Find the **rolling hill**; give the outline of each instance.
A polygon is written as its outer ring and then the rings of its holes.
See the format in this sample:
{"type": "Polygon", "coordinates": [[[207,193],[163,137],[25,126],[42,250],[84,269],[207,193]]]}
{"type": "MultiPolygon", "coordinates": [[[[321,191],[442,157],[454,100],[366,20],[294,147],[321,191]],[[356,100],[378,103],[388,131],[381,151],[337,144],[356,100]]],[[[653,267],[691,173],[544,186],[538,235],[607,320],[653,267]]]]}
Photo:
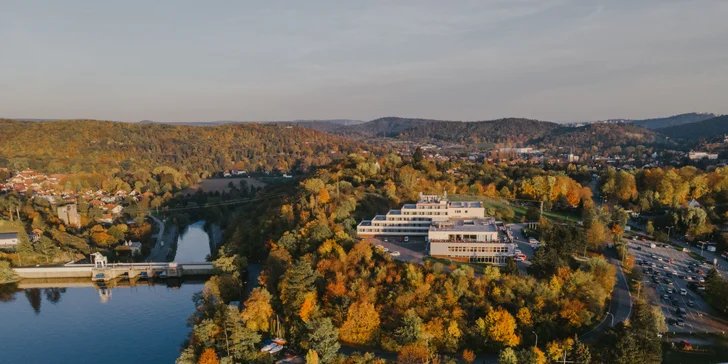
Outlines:
{"type": "Polygon", "coordinates": [[[283,171],[304,170],[311,166],[328,164],[337,151],[344,155],[357,151],[363,147],[361,143],[326,133],[296,126],[271,123],[265,124],[248,123],[204,126],[174,125],[158,123],[131,123],[85,120],[67,120],[51,122],[35,122],[0,119],[0,166],[15,169],[29,168],[53,173],[84,172],[98,172],[119,169],[123,171],[142,169],[150,170],[160,166],[169,166],[182,171],[197,172],[218,172],[236,165],[241,169],[254,170],[259,168],[265,170],[279,169],[283,171]]]}
{"type": "Polygon", "coordinates": [[[688,113],[684,114],[676,115],[668,117],[639,120],[632,120],[631,123],[635,125],[644,127],[653,130],[674,126],[699,122],[701,121],[710,119],[716,117],[716,115],[711,113],[688,113]]]}
{"type": "Polygon", "coordinates": [[[563,127],[544,137],[531,142],[549,148],[574,148],[578,150],[585,150],[590,149],[594,146],[601,149],[619,146],[627,146],[646,145],[658,142],[663,142],[664,138],[659,133],[628,123],[594,123],[579,127],[563,127]]]}
{"type": "Polygon", "coordinates": [[[656,131],[671,138],[678,139],[685,139],[694,140],[703,138],[708,139],[715,137],[720,137],[721,139],[723,135],[728,134],[728,115],[724,115],[694,123],[680,125],[657,129],[656,131]]]}

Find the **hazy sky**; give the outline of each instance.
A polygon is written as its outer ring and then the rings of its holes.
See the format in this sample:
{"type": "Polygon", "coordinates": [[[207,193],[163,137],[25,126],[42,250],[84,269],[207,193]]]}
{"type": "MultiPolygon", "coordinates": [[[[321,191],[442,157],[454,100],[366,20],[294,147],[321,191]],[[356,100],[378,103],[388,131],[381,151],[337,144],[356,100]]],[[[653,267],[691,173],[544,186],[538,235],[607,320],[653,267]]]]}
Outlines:
{"type": "Polygon", "coordinates": [[[0,0],[0,116],[36,118],[91,118],[131,121],[146,119],[161,121],[273,120],[345,118],[372,119],[386,115],[461,120],[481,120],[512,116],[559,121],[654,117],[694,111],[728,113],[728,0],[593,0],[355,1],[342,0],[324,1],[192,1],[0,0]]]}

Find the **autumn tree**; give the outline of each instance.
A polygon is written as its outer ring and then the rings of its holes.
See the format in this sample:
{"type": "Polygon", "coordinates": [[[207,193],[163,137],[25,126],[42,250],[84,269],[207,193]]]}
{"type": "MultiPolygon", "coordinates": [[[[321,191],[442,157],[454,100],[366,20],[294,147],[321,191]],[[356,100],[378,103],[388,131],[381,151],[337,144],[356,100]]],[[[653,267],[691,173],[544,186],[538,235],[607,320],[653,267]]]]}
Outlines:
{"type": "Polygon", "coordinates": [[[402,347],[398,354],[397,358],[397,362],[401,364],[425,364],[430,363],[430,355],[426,345],[423,343],[414,343],[402,347]]]}
{"type": "Polygon", "coordinates": [[[314,350],[309,350],[306,355],[305,359],[307,364],[319,364],[319,357],[316,351],[314,350]]]}
{"type": "Polygon", "coordinates": [[[506,310],[499,306],[497,309],[489,311],[485,318],[479,318],[476,322],[476,326],[478,331],[486,341],[505,346],[517,346],[520,342],[520,338],[516,332],[517,326],[515,318],[506,310]]]}
{"type": "Polygon", "coordinates": [[[373,339],[379,327],[380,323],[379,315],[373,304],[365,301],[352,303],[348,310],[347,318],[340,329],[341,340],[355,344],[367,344],[373,339]]]}
{"type": "Polygon", "coordinates": [[[300,259],[285,273],[280,285],[280,297],[286,312],[286,317],[291,317],[300,314],[300,310],[306,298],[306,294],[313,291],[316,274],[308,260],[304,259],[300,259]]]}
{"type": "Polygon", "coordinates": [[[218,364],[219,362],[217,355],[215,352],[215,350],[211,348],[208,348],[204,350],[199,359],[198,364],[218,364]]]}
{"type": "Polygon", "coordinates": [[[518,358],[516,353],[512,348],[508,347],[500,351],[498,358],[498,364],[518,364],[518,358]]]}
{"type": "Polygon", "coordinates": [[[462,360],[466,363],[471,363],[475,361],[476,357],[474,352],[470,350],[466,349],[465,349],[462,354],[462,360]]]}
{"type": "Polygon", "coordinates": [[[271,305],[271,295],[264,287],[256,287],[251,293],[249,297],[244,304],[245,308],[241,311],[241,318],[245,323],[247,328],[256,331],[262,331],[267,332],[269,329],[269,321],[274,311],[271,305]]]}

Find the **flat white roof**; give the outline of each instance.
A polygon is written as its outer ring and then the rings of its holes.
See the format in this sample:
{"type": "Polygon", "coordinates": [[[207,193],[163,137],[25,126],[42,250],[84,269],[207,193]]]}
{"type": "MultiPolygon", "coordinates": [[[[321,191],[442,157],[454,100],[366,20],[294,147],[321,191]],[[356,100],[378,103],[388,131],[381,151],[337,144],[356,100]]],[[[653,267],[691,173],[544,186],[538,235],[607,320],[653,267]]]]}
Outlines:
{"type": "Polygon", "coordinates": [[[433,222],[430,228],[431,231],[452,231],[475,232],[497,232],[496,221],[492,218],[477,218],[475,219],[450,219],[446,221],[433,222]]]}

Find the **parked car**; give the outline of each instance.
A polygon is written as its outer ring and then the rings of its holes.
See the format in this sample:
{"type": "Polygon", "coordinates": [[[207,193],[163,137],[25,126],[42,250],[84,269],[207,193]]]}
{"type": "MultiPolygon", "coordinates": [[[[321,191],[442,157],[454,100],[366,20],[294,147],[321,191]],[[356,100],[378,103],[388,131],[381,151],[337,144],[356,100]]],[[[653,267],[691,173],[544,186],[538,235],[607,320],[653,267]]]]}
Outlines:
{"type": "Polygon", "coordinates": [[[384,249],[384,246],[380,244],[381,245],[376,245],[375,248],[378,249],[384,249]]]}
{"type": "Polygon", "coordinates": [[[680,295],[686,296],[687,294],[687,290],[685,289],[680,289],[680,295]]]}
{"type": "Polygon", "coordinates": [[[679,327],[685,326],[684,325],[685,323],[683,319],[682,318],[678,318],[676,321],[675,325],[679,327]]]}
{"type": "Polygon", "coordinates": [[[398,251],[394,251],[389,254],[392,256],[399,256],[402,254],[398,251]]]}
{"type": "Polygon", "coordinates": [[[669,300],[669,295],[667,294],[663,294],[662,297],[662,299],[667,300],[669,300]]]}
{"type": "Polygon", "coordinates": [[[679,300],[675,299],[673,300],[672,301],[672,305],[675,306],[679,306],[680,304],[679,300]]]}
{"type": "Polygon", "coordinates": [[[409,237],[407,236],[404,237],[404,242],[408,242],[409,241],[409,237]]]}
{"type": "Polygon", "coordinates": [[[695,302],[691,300],[689,302],[688,300],[688,304],[687,302],[688,307],[693,307],[695,306],[695,302]]]}
{"type": "Polygon", "coordinates": [[[667,287],[666,292],[672,294],[670,293],[674,293],[674,289],[673,291],[672,287],[667,287]]]}

